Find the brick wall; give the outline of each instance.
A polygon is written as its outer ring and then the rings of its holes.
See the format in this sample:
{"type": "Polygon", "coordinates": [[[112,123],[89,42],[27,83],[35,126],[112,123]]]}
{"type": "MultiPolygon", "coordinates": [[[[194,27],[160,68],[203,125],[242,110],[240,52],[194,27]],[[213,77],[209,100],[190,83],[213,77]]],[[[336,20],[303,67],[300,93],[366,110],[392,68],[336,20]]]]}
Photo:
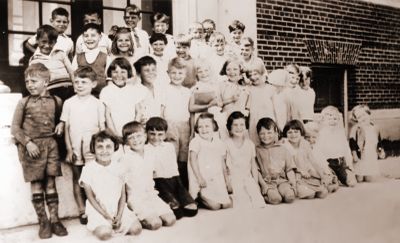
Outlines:
{"type": "Polygon", "coordinates": [[[281,68],[290,63],[295,63],[301,65],[312,65],[304,40],[309,39],[326,40],[351,43],[361,43],[362,47],[355,66],[349,68],[349,109],[359,103],[368,103],[372,109],[393,108],[400,108],[400,9],[354,0],[257,0],[257,25],[258,53],[263,58],[268,70],[281,68]]]}

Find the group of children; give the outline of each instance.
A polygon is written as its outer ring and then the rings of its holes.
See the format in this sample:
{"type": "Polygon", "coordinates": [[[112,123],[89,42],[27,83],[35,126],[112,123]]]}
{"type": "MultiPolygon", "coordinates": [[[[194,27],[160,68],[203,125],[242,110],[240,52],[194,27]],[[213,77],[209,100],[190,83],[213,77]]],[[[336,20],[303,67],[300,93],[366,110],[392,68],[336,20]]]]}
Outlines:
{"type": "Polygon", "coordinates": [[[32,201],[39,220],[39,238],[48,238],[55,234],[61,236],[69,234],[58,218],[58,196],[54,178],[61,175],[59,150],[66,150],[65,161],[71,164],[73,175],[73,192],[78,207],[80,221],[100,239],[107,239],[116,234],[138,234],[142,228],[151,229],[173,225],[178,218],[196,216],[199,205],[212,210],[227,208],[265,207],[265,203],[293,202],[297,198],[323,198],[338,189],[339,184],[353,186],[359,181],[371,181],[379,172],[376,159],[377,133],[370,120],[370,112],[367,106],[356,106],[352,112],[356,124],[351,131],[350,147],[347,141],[340,112],[330,105],[321,111],[322,121],[316,122],[314,116],[315,91],[310,87],[311,69],[292,64],[267,74],[263,61],[256,56],[253,39],[242,36],[246,26],[236,19],[229,27],[233,41],[227,42],[223,34],[215,31],[215,23],[210,19],[191,25],[188,35],[181,34],[174,37],[167,34],[169,17],[158,12],[151,18],[154,32],[151,36],[136,26],[141,17],[138,6],[128,5],[124,13],[125,27],[113,27],[109,37],[101,32],[99,13],[89,11],[84,17],[85,24],[83,33],[76,43],[76,54],[71,64],[69,57],[71,48],[66,49],[68,37],[64,33],[68,24],[68,12],[61,8],[53,11],[51,25],[39,27],[35,38],[26,42],[32,47],[38,45],[25,72],[25,83],[30,95],[20,101],[15,111],[12,132],[17,142],[25,181],[31,183],[32,201]],[[54,137],[63,135],[65,145],[60,146],[54,137]],[[45,200],[48,206],[50,219],[46,215],[45,200]]]}

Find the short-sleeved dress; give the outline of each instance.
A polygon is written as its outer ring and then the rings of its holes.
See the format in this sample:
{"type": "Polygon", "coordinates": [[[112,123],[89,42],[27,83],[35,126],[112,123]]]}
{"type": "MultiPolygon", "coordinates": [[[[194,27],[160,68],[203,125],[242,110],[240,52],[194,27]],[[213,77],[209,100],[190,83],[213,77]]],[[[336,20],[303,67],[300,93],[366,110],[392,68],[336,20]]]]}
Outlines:
{"type": "Polygon", "coordinates": [[[233,192],[233,205],[236,209],[236,207],[264,207],[265,203],[263,198],[261,194],[260,188],[256,180],[251,173],[251,167],[252,159],[256,158],[255,145],[249,139],[245,139],[242,145],[239,147],[235,145],[232,139],[228,138],[226,142],[228,150],[227,157],[227,162],[230,173],[233,192]]]}
{"type": "MultiPolygon", "coordinates": [[[[80,183],[84,182],[90,186],[95,195],[96,200],[104,207],[111,217],[113,217],[117,214],[118,208],[118,203],[121,196],[121,192],[124,185],[121,174],[121,171],[118,164],[113,161],[107,166],[101,165],[94,161],[90,161],[83,169],[80,179],[80,183]]],[[[87,200],[86,207],[86,213],[89,219],[88,222],[87,227],[91,232],[99,226],[111,225],[87,200]]],[[[137,220],[134,212],[128,209],[126,205],[125,206],[121,221],[122,223],[121,228],[117,230],[119,233],[123,234],[127,233],[132,224],[137,220]]]]}
{"type": "MultiPolygon", "coordinates": [[[[191,164],[190,162],[188,168],[189,182],[189,192],[193,198],[197,198],[200,192],[201,197],[209,199],[222,204],[230,202],[224,175],[223,168],[227,151],[226,146],[218,137],[217,135],[214,136],[211,142],[203,139],[197,134],[191,141],[189,145],[189,153],[193,151],[193,152],[197,153],[199,169],[202,176],[206,182],[207,186],[201,189],[192,168],[191,164]]],[[[188,160],[190,161],[190,155],[188,160]]]]}

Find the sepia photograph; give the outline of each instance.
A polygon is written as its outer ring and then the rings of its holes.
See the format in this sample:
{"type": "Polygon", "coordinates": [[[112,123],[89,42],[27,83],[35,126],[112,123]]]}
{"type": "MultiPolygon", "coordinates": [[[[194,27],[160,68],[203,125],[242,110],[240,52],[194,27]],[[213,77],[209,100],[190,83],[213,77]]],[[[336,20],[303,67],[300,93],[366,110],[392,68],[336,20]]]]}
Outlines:
{"type": "Polygon", "coordinates": [[[338,243],[399,243],[400,237],[400,0],[0,0],[0,197],[0,243],[89,243],[93,242],[178,243],[338,243]]]}

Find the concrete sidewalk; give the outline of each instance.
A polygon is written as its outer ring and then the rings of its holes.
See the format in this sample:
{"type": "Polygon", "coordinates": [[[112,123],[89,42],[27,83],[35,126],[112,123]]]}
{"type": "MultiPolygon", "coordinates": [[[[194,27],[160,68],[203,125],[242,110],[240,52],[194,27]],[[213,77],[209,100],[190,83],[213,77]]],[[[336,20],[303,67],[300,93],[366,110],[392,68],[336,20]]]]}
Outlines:
{"type": "MultiPolygon", "coordinates": [[[[381,161],[384,177],[373,183],[362,183],[353,188],[347,188],[341,187],[338,192],[330,195],[326,199],[302,200],[297,200],[293,204],[269,205],[261,209],[246,209],[242,210],[232,209],[217,211],[200,210],[198,215],[193,218],[184,218],[178,221],[175,226],[154,231],[145,230],[138,236],[121,236],[113,238],[108,242],[166,243],[193,242],[205,242],[209,243],[220,242],[249,242],[270,242],[327,243],[346,242],[395,243],[400,242],[400,181],[393,178],[400,178],[400,158],[381,161]]],[[[0,242],[15,243],[24,242],[61,242],[98,242],[77,219],[65,220],[65,223],[70,235],[62,238],[55,236],[47,240],[40,240],[37,235],[38,225],[33,225],[0,231],[0,242]]]]}

